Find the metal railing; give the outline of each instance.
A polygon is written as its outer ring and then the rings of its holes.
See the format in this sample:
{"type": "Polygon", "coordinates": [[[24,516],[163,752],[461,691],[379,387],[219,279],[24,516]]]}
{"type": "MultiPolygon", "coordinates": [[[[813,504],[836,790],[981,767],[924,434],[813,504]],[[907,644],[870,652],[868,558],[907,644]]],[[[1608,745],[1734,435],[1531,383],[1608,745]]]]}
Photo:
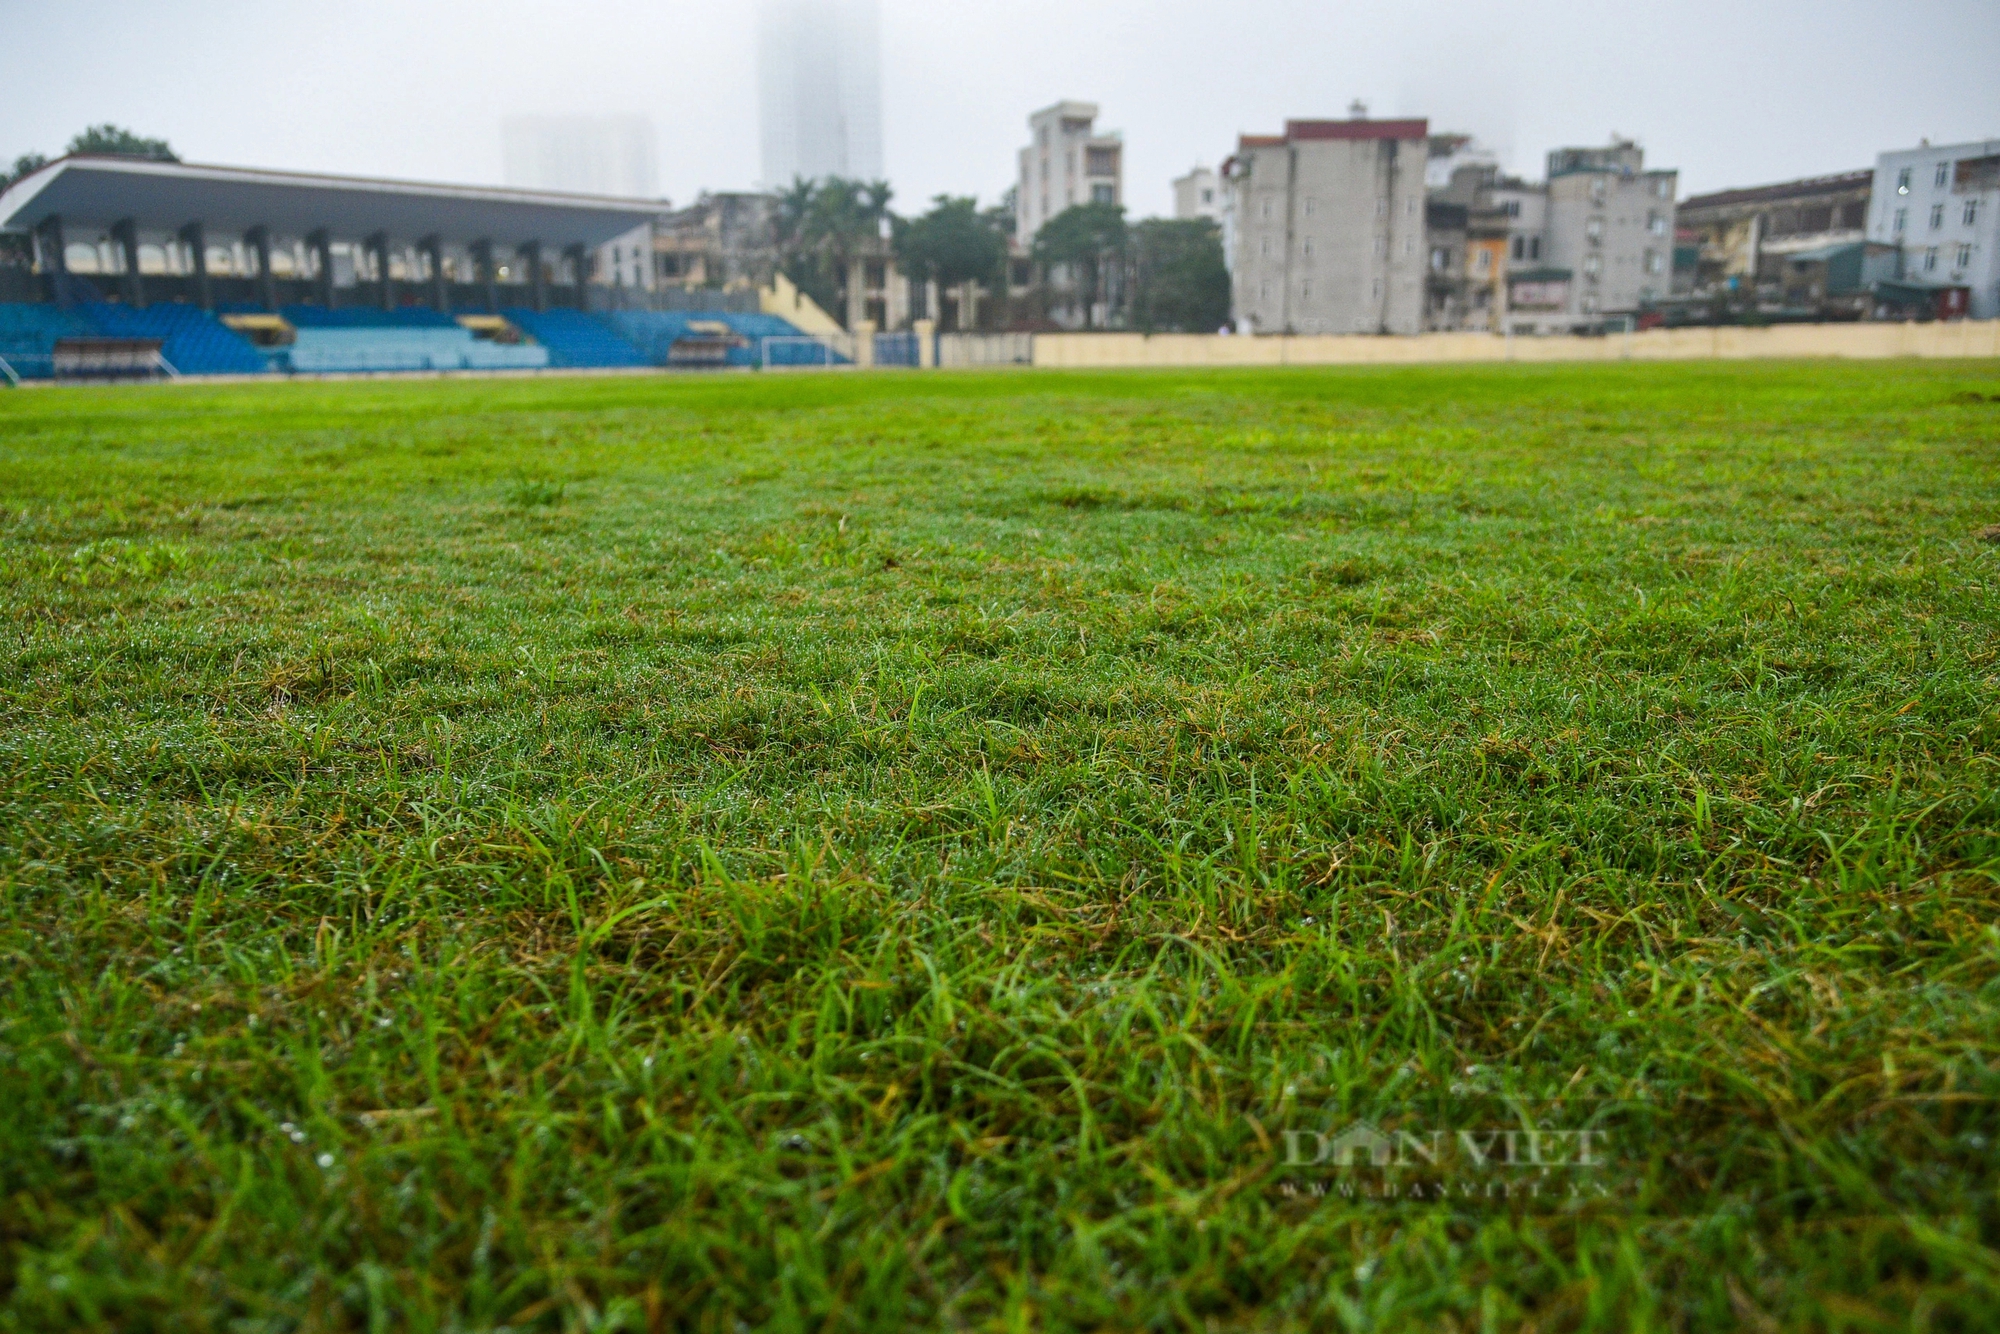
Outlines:
{"type": "Polygon", "coordinates": [[[847,333],[765,336],[759,340],[758,366],[763,369],[853,369],[857,364],[855,336],[847,333]]]}

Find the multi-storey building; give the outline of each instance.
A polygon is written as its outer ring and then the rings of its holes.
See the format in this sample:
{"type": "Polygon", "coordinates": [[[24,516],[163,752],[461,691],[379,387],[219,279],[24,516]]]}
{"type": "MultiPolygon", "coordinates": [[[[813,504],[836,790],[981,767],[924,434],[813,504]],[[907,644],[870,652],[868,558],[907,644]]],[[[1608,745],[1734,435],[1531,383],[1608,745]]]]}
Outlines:
{"type": "Polygon", "coordinates": [[[1188,174],[1173,181],[1175,205],[1174,217],[1178,220],[1205,219],[1219,223],[1222,218],[1222,198],[1221,183],[1213,168],[1197,165],[1188,174]]]}
{"type": "Polygon", "coordinates": [[[786,189],[797,179],[820,180],[835,177],[873,182],[884,175],[881,109],[878,0],[760,0],[758,30],[759,112],[762,184],[772,190],[786,189]]]}
{"type": "Polygon", "coordinates": [[[1677,207],[1677,224],[1700,249],[1692,282],[1699,292],[1734,279],[1740,287],[1785,281],[1787,260],[1797,254],[1864,240],[1874,171],[1864,170],[1689,197],[1677,207]]]}
{"type": "Polygon", "coordinates": [[[1063,101],[1035,113],[1028,119],[1033,141],[1019,153],[1016,244],[1024,250],[1032,247],[1034,237],[1049,220],[1073,206],[1089,203],[1123,204],[1123,140],[1115,133],[1098,134],[1093,127],[1100,110],[1094,103],[1063,101]]]}
{"type": "Polygon", "coordinates": [[[1868,222],[1869,240],[1902,247],[1904,281],[1927,288],[1968,288],[1969,315],[1982,320],[2000,316],[2000,139],[1945,146],[1928,146],[1880,154],[1874,173],[1872,212],[1868,222]]]}
{"type": "Polygon", "coordinates": [[[780,265],[775,226],[777,199],[769,194],[746,192],[704,193],[694,204],[666,215],[655,230],[653,248],[659,286],[666,287],[748,290],[768,285],[780,265]]]}
{"type": "Polygon", "coordinates": [[[1244,136],[1223,170],[1233,222],[1233,317],[1243,332],[1350,333],[1416,333],[1424,328],[1427,128],[1425,119],[1372,121],[1358,108],[1350,120],[1290,120],[1281,136],[1244,136]]]}
{"type": "MultiPolygon", "coordinates": [[[[1542,303],[1558,292],[1563,299],[1555,308],[1567,308],[1567,278],[1552,283],[1544,273],[1543,247],[1547,215],[1547,187],[1504,175],[1496,163],[1474,159],[1459,164],[1440,186],[1432,188],[1428,324],[1430,328],[1501,332],[1508,327],[1509,285],[1515,275],[1526,275],[1521,294],[1542,303]],[[1462,245],[1463,255],[1439,255],[1440,248],[1451,250],[1462,245]],[[1456,226],[1457,209],[1465,210],[1463,227],[1456,226]]],[[[1436,137],[1433,139],[1432,180],[1437,181],[1436,137]]],[[[1524,331],[1534,327],[1534,315],[1528,315],[1524,331]]]]}
{"type": "Polygon", "coordinates": [[[1568,301],[1556,318],[1574,327],[1595,325],[1610,315],[1634,315],[1640,307],[1671,294],[1677,171],[1645,169],[1643,149],[1630,140],[1616,140],[1606,148],[1559,148],[1548,155],[1547,208],[1544,251],[1549,269],[1569,272],[1568,301]]]}

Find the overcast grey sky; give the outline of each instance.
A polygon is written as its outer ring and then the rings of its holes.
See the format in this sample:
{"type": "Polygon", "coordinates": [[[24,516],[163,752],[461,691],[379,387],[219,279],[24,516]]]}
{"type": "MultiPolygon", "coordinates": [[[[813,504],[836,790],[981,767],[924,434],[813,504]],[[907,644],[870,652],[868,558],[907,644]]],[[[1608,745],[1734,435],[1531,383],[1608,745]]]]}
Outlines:
{"type": "MultiPolygon", "coordinates": [[[[1405,0],[1392,6],[1321,0],[882,0],[886,157],[902,210],[944,191],[995,198],[1010,182],[1027,112],[1066,96],[1100,103],[1103,127],[1126,134],[1129,206],[1136,215],[1168,210],[1170,177],[1227,154],[1237,133],[1276,131],[1286,117],[1340,116],[1357,95],[1378,115],[1429,115],[1435,128],[1474,131],[1516,169],[1534,174],[1549,146],[1601,142],[1614,130],[1640,139],[1652,165],[1681,168],[1684,193],[1867,166],[1885,148],[2000,136],[2000,4],[1992,0],[1660,0],[1644,6],[1581,0],[1405,0]]],[[[110,119],[168,139],[188,160],[476,182],[500,180],[499,121],[507,112],[645,113],[660,131],[662,188],[678,202],[705,188],[744,188],[758,172],[752,0],[572,0],[562,6],[518,0],[199,0],[182,4],[0,0],[0,155],[55,151],[85,123],[110,119]]]]}

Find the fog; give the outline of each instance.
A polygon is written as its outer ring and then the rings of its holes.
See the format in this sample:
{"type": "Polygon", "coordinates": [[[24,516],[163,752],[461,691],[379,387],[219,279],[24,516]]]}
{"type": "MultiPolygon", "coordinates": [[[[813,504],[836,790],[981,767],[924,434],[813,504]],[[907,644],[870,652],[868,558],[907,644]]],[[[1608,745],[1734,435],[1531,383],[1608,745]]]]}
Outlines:
{"type": "MultiPolygon", "coordinates": [[[[1680,168],[1683,193],[1861,167],[1890,147],[2000,136],[2000,7],[1987,0],[1668,2],[1645,7],[1553,0],[1497,5],[1418,0],[1391,8],[1299,0],[881,0],[886,167],[905,211],[940,191],[994,198],[1010,184],[1027,112],[1066,96],[1099,103],[1101,127],[1125,133],[1128,204],[1135,215],[1168,211],[1170,177],[1225,156],[1239,132],[1273,132],[1288,117],[1340,116],[1357,96],[1377,115],[1428,115],[1436,128],[1473,131],[1517,170],[1536,173],[1546,148],[1628,134],[1646,145],[1649,164],[1680,168]]],[[[679,202],[706,188],[747,188],[759,172],[753,7],[749,0],[589,0],[560,7],[506,0],[347,0],[339,5],[224,0],[182,7],[112,1],[86,6],[0,1],[0,154],[55,153],[83,124],[111,120],[168,140],[187,160],[470,182],[501,180],[500,121],[510,113],[642,113],[658,128],[662,190],[679,202]]]]}

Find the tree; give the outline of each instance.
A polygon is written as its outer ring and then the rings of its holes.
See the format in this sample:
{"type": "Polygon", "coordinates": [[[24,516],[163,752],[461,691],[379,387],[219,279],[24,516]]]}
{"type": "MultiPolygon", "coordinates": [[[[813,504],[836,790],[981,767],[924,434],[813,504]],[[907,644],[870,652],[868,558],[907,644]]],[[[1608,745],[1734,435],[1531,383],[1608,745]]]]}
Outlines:
{"type": "Polygon", "coordinates": [[[1105,270],[1123,259],[1128,233],[1122,205],[1097,202],[1073,206],[1046,222],[1033,240],[1034,259],[1046,265],[1071,265],[1084,279],[1084,327],[1091,328],[1092,312],[1104,288],[1105,270]]]}
{"type": "Polygon", "coordinates": [[[128,129],[107,122],[87,128],[71,140],[66,151],[73,155],[123,156],[163,162],[179,162],[180,158],[175,154],[166,140],[143,137],[128,129]]]}
{"type": "MultiPolygon", "coordinates": [[[[71,139],[65,153],[73,155],[119,156],[166,162],[180,161],[166,140],[143,137],[128,129],[108,123],[89,127],[71,139]]],[[[0,178],[1,189],[48,164],[49,158],[38,152],[29,152],[15,159],[11,172],[0,178]]]]}
{"type": "Polygon", "coordinates": [[[15,161],[11,171],[4,179],[0,179],[0,190],[14,182],[23,178],[47,164],[48,160],[46,156],[36,151],[21,155],[15,161]]]}
{"type": "Polygon", "coordinates": [[[870,240],[879,240],[893,191],[886,182],[864,182],[832,177],[817,181],[798,179],[780,194],[776,214],[776,237],[785,272],[799,288],[837,318],[845,317],[847,285],[852,261],[870,240]]]}
{"type": "Polygon", "coordinates": [[[975,198],[938,195],[930,211],[916,219],[897,220],[895,231],[895,252],[904,271],[918,282],[933,281],[946,288],[968,282],[991,282],[999,279],[1007,254],[1006,238],[979,209],[975,198]]]}
{"type": "MultiPolygon", "coordinates": [[[[1007,239],[989,212],[981,212],[974,197],[935,196],[931,211],[915,219],[896,219],[894,226],[895,253],[905,274],[917,282],[936,282],[942,289],[966,288],[975,283],[989,283],[1004,290],[1007,239]]],[[[973,326],[973,305],[969,291],[962,290],[958,310],[959,329],[965,330],[973,326]]]]}
{"type": "Polygon", "coordinates": [[[1218,225],[1206,219],[1180,220],[1148,219],[1133,226],[1130,236],[1133,325],[1144,331],[1212,332],[1229,319],[1231,287],[1218,225]]]}

